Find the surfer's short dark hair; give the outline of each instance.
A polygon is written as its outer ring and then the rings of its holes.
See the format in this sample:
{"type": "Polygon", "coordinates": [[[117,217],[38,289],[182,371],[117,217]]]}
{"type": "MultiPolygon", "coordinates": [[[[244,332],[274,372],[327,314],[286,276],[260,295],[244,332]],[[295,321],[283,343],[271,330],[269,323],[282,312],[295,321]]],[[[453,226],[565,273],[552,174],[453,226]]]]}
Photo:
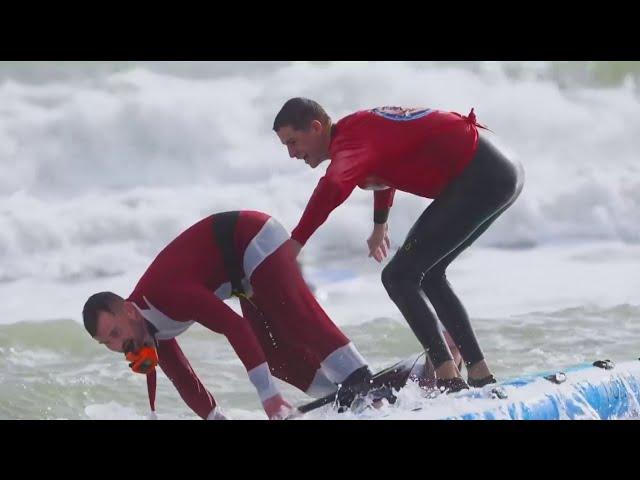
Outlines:
{"type": "Polygon", "coordinates": [[[288,100],[283,106],[275,118],[273,126],[273,130],[277,132],[281,128],[289,126],[296,130],[308,130],[308,129],[313,120],[318,120],[324,125],[330,124],[331,119],[321,105],[314,101],[306,98],[296,97],[288,100]]]}
{"type": "Polygon", "coordinates": [[[82,314],[85,328],[92,337],[95,337],[97,333],[97,323],[98,317],[101,312],[108,312],[114,314],[120,310],[124,302],[124,299],[118,295],[114,293],[106,291],[107,292],[101,292],[91,295],[84,305],[82,314]]]}

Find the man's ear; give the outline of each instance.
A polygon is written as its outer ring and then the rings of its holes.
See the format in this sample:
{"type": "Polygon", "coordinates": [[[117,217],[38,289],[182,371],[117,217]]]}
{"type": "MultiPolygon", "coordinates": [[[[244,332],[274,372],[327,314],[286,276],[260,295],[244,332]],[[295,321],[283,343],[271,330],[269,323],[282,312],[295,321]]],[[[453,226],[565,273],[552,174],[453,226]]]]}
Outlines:
{"type": "Polygon", "coordinates": [[[313,120],[310,125],[310,129],[315,133],[318,133],[322,131],[323,127],[322,123],[318,120],[313,120]]]}
{"type": "Polygon", "coordinates": [[[128,301],[124,301],[123,306],[125,312],[128,317],[136,316],[135,315],[137,310],[136,309],[132,302],[128,301]]]}

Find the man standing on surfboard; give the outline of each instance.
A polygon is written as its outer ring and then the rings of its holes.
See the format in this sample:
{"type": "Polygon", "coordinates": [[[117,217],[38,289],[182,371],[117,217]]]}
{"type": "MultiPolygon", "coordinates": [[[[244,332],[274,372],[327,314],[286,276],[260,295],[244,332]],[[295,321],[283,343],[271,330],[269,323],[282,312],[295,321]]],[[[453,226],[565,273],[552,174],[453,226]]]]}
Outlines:
{"type": "Polygon", "coordinates": [[[382,272],[382,281],[390,297],[398,307],[427,353],[434,367],[439,389],[451,392],[495,382],[470,324],[468,314],[447,280],[445,272],[450,263],[479,237],[518,197],[523,187],[524,175],[522,167],[505,156],[480,134],[473,109],[468,116],[427,108],[382,107],[355,112],[335,123],[317,102],[303,98],[292,98],[286,102],[274,120],[273,129],[287,149],[290,157],[300,159],[313,169],[328,159],[331,163],[314,191],[298,224],[292,232],[292,240],[297,254],[312,235],[327,219],[330,213],[347,199],[356,186],[374,190],[373,232],[368,240],[369,256],[381,263],[390,247],[387,220],[396,189],[433,200],[411,229],[403,244],[382,272]],[[460,350],[468,371],[468,384],[462,378],[439,326],[440,319],[460,350]]]}

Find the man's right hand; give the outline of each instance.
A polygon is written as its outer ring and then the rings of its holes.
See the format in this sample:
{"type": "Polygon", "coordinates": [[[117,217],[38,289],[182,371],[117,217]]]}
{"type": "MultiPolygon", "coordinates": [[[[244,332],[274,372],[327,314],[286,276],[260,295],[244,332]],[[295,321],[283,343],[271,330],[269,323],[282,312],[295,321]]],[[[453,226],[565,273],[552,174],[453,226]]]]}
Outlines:
{"type": "Polygon", "coordinates": [[[373,232],[367,241],[369,252],[369,257],[373,257],[379,264],[383,259],[387,257],[388,251],[390,248],[390,241],[388,235],[388,227],[387,222],[383,224],[374,224],[373,232]]]}
{"type": "Polygon", "coordinates": [[[263,407],[267,416],[271,420],[282,420],[294,413],[295,408],[285,400],[284,400],[282,396],[278,394],[268,399],[263,402],[263,407]]]}

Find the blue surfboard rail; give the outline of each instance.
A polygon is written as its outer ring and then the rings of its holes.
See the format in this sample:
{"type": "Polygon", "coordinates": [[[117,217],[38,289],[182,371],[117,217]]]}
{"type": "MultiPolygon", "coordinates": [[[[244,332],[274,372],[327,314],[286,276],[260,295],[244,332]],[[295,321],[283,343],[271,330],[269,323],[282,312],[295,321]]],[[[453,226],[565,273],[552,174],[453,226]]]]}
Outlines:
{"type": "Polygon", "coordinates": [[[640,417],[640,361],[615,364],[611,362],[603,364],[606,368],[592,364],[582,364],[559,371],[548,371],[520,377],[477,389],[456,393],[454,398],[469,398],[471,410],[443,418],[449,420],[515,419],[528,420],[597,419],[607,420],[640,417]],[[480,409],[473,409],[474,399],[490,399],[491,407],[485,401],[480,409]]]}

